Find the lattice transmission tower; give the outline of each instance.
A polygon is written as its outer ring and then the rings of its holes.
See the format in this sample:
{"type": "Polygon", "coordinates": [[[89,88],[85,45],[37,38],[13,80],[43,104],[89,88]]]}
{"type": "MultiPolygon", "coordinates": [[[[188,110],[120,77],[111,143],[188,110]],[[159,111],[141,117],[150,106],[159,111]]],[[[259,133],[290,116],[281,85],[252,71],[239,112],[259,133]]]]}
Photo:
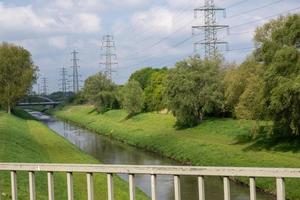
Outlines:
{"type": "Polygon", "coordinates": [[[46,77],[45,77],[43,78],[42,79],[42,95],[47,95],[48,86],[48,82],[46,77]]]}
{"type": "Polygon", "coordinates": [[[227,28],[228,31],[229,26],[227,25],[223,25],[217,24],[217,19],[216,12],[219,11],[223,11],[224,18],[226,15],[226,13],[224,8],[219,8],[215,6],[214,0],[205,0],[204,6],[199,8],[194,9],[195,19],[199,18],[198,12],[199,14],[199,12],[204,14],[204,25],[200,25],[192,26],[193,31],[193,35],[200,35],[199,33],[195,34],[195,30],[199,30],[204,31],[204,39],[200,40],[195,43],[194,44],[195,53],[197,53],[198,46],[204,46],[204,50],[205,58],[214,58],[217,56],[218,52],[218,45],[226,45],[226,48],[228,48],[228,44],[227,42],[218,40],[218,31],[221,29],[227,28]]]}
{"type": "Polygon", "coordinates": [[[72,66],[72,87],[73,91],[75,94],[78,93],[79,89],[79,75],[78,71],[79,65],[78,66],[79,58],[78,60],[77,56],[79,52],[78,53],[75,49],[72,53],[71,51],[72,58],[71,60],[73,65],[72,66]]]}
{"type": "Polygon", "coordinates": [[[64,95],[66,95],[66,94],[68,90],[67,87],[68,89],[67,85],[68,87],[67,71],[68,70],[64,67],[62,67],[60,72],[61,78],[60,80],[61,84],[61,88],[60,88],[64,95]]]}
{"type": "Polygon", "coordinates": [[[112,79],[112,73],[114,72],[113,67],[113,66],[118,64],[117,59],[115,42],[114,41],[114,37],[111,35],[105,35],[104,37],[103,35],[101,49],[103,53],[101,54],[102,60],[99,65],[104,66],[104,74],[110,79],[112,79]]]}

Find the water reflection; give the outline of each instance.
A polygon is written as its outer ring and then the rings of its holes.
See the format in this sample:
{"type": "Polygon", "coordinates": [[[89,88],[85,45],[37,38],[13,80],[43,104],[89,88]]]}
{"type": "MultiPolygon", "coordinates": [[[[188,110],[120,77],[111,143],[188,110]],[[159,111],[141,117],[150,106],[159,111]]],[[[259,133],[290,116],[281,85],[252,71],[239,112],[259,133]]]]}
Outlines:
{"type": "MultiPolygon", "coordinates": [[[[87,153],[99,160],[103,163],[108,164],[153,165],[179,165],[181,164],[171,160],[158,155],[143,151],[100,135],[92,133],[86,130],[79,128],[68,123],[51,118],[42,117],[43,121],[53,130],[87,153]]],[[[223,199],[223,188],[222,179],[217,177],[205,177],[205,185],[206,199],[211,200],[218,200],[223,199]]],[[[158,185],[157,190],[158,200],[170,200],[174,199],[173,178],[172,176],[157,176],[158,185]]],[[[198,200],[197,177],[185,176],[181,176],[181,183],[182,199],[187,200],[198,200]]],[[[234,200],[249,200],[249,188],[237,184],[231,183],[231,198],[234,200]]],[[[147,195],[151,196],[150,175],[138,175],[136,178],[136,183],[138,187],[144,191],[147,195]]],[[[257,200],[270,200],[275,198],[265,194],[257,193],[257,200]]],[[[128,180],[128,175],[119,175],[123,180],[128,180]]]]}

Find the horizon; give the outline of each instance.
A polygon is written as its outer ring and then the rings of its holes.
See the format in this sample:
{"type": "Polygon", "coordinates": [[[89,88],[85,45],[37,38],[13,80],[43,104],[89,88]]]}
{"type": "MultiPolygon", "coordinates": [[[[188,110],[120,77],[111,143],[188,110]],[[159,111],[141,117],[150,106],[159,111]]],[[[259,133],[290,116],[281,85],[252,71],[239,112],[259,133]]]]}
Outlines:
{"type": "MultiPolygon", "coordinates": [[[[0,3],[0,24],[2,28],[0,32],[1,40],[23,46],[32,53],[33,60],[40,70],[40,77],[48,77],[48,94],[59,90],[60,69],[66,67],[70,75],[71,67],[71,51],[75,50],[79,52],[78,58],[80,67],[79,71],[82,81],[91,75],[104,70],[100,67],[101,57],[101,37],[107,34],[113,34],[115,42],[118,66],[114,67],[113,81],[119,84],[125,83],[132,72],[143,67],[151,67],[160,68],[165,66],[171,67],[178,61],[193,55],[193,43],[202,37],[192,37],[192,26],[202,24],[202,18],[195,20],[193,9],[203,5],[203,1],[189,0],[188,2],[181,0],[152,1],[148,0],[127,0],[123,2],[102,0],[75,1],[71,0],[63,1],[45,1],[41,3],[36,0],[29,0],[23,1],[17,0],[11,1],[5,0],[0,3]]],[[[295,0],[282,0],[248,1],[232,0],[222,1],[216,1],[216,6],[226,8],[227,16],[224,20],[222,15],[218,14],[218,24],[229,25],[230,34],[228,36],[226,31],[221,30],[218,37],[229,43],[229,51],[225,51],[225,46],[220,46],[220,50],[223,54],[226,61],[240,63],[252,50],[254,46],[252,39],[256,28],[264,23],[281,15],[292,14],[300,10],[300,3],[295,0]]],[[[198,54],[203,55],[203,49],[199,49],[198,54]]],[[[37,90],[36,84],[33,90],[37,90]]]]}

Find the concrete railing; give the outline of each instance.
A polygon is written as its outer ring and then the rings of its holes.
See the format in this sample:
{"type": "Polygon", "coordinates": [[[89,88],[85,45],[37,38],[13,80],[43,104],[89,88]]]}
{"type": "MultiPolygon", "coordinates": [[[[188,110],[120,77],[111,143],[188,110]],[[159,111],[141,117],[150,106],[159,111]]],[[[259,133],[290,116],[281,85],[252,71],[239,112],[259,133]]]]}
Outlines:
{"type": "Polygon", "coordinates": [[[285,189],[284,178],[300,178],[300,169],[296,168],[250,168],[228,167],[197,167],[175,166],[149,166],[119,165],[88,165],[66,164],[34,164],[12,163],[0,163],[0,171],[10,171],[11,177],[11,184],[12,200],[17,200],[17,171],[27,171],[29,175],[29,184],[30,200],[36,200],[35,185],[35,172],[47,172],[48,184],[48,200],[54,200],[54,185],[53,172],[66,172],[67,180],[67,188],[68,200],[73,200],[73,173],[86,173],[87,181],[87,186],[88,200],[94,200],[93,183],[93,174],[98,173],[103,173],[107,174],[108,200],[114,200],[113,181],[113,174],[128,174],[129,178],[129,192],[130,200],[135,200],[135,175],[142,174],[149,174],[151,177],[151,196],[152,200],[157,200],[157,186],[156,181],[157,175],[174,175],[174,184],[175,200],[181,200],[180,183],[180,176],[185,175],[198,177],[198,186],[199,200],[205,200],[205,191],[204,176],[217,176],[223,178],[224,194],[224,200],[230,200],[230,184],[229,177],[249,177],[250,196],[250,200],[256,200],[256,186],[255,177],[272,177],[276,179],[277,200],[285,200],[285,189]]]}

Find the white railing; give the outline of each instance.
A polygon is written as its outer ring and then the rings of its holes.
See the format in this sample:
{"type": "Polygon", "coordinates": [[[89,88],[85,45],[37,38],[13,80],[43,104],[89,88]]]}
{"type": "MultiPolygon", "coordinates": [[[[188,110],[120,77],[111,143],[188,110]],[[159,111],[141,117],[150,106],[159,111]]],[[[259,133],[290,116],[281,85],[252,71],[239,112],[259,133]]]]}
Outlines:
{"type": "Polygon", "coordinates": [[[149,174],[151,177],[151,196],[152,200],[156,200],[157,196],[156,191],[157,187],[156,180],[157,175],[174,175],[174,184],[175,200],[181,200],[180,183],[180,176],[184,175],[197,176],[198,178],[199,200],[205,200],[205,191],[204,176],[214,176],[223,177],[224,193],[224,200],[230,200],[230,184],[229,177],[249,177],[250,196],[250,200],[256,200],[256,188],[255,177],[272,177],[276,179],[277,200],[285,200],[285,189],[284,178],[300,178],[300,168],[253,168],[231,167],[197,167],[175,166],[151,166],[119,165],[95,165],[61,164],[36,164],[14,163],[0,163],[0,171],[10,171],[11,175],[11,184],[12,200],[17,200],[17,171],[27,171],[29,174],[29,184],[30,200],[36,200],[35,185],[35,172],[47,172],[48,182],[48,200],[54,200],[54,185],[53,172],[66,172],[67,176],[67,188],[68,200],[73,200],[73,173],[86,173],[87,179],[87,186],[88,200],[94,200],[93,183],[93,173],[103,173],[107,174],[108,200],[114,200],[113,181],[113,174],[129,174],[129,192],[130,200],[135,200],[135,175],[140,174],[149,174]]]}

